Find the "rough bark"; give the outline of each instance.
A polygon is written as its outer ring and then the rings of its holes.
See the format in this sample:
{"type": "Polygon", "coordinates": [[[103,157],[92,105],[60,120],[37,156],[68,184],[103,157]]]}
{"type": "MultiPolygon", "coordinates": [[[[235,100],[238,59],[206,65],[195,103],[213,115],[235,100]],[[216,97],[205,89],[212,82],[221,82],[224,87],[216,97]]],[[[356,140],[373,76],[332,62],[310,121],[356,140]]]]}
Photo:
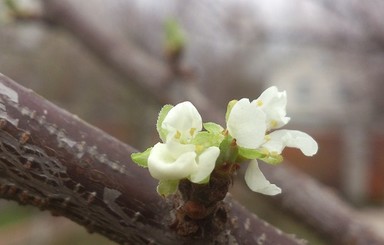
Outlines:
{"type": "Polygon", "coordinates": [[[213,237],[207,234],[198,239],[178,236],[170,226],[174,218],[170,214],[172,203],[156,194],[156,182],[149,176],[148,171],[137,166],[131,162],[130,155],[135,149],[121,142],[43,99],[32,91],[24,88],[0,74],[0,197],[24,204],[33,205],[58,215],[62,215],[84,226],[91,232],[97,232],[121,244],[196,244],[217,242],[221,244],[256,244],[260,240],[267,244],[302,244],[302,242],[276,229],[247,211],[227,195],[226,202],[229,206],[228,221],[220,234],[213,237]]]}

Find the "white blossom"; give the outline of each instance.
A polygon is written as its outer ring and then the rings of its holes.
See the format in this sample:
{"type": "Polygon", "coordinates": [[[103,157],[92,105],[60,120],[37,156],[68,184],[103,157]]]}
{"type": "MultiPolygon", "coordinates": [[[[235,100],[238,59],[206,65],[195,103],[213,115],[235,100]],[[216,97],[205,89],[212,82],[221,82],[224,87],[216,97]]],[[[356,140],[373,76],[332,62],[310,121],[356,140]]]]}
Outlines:
{"type": "Polygon", "coordinates": [[[196,160],[195,146],[191,144],[185,145],[186,144],[181,144],[175,141],[173,141],[166,143],[157,143],[153,148],[148,158],[148,168],[151,175],[155,178],[159,180],[174,180],[186,178],[188,176],[197,169],[195,158],[196,160]]]}
{"type": "MultiPolygon", "coordinates": [[[[260,158],[271,163],[275,163],[276,159],[282,159],[280,155],[285,147],[292,147],[300,149],[304,155],[309,156],[316,154],[318,150],[318,146],[315,140],[310,136],[303,132],[295,130],[275,130],[289,123],[290,118],[286,116],[287,95],[285,91],[279,92],[276,87],[270,87],[263,92],[257,99],[251,102],[246,98],[241,99],[234,104],[230,109],[227,121],[227,125],[228,133],[235,139],[238,146],[245,148],[245,153],[254,150],[256,151],[255,159],[259,151],[261,155],[265,154],[266,158],[260,158]]],[[[275,195],[281,192],[281,189],[268,181],[259,169],[257,160],[252,160],[246,171],[245,178],[246,183],[252,191],[258,192],[269,195],[275,195]]]]}
{"type": "Polygon", "coordinates": [[[236,139],[238,145],[245,148],[254,149],[259,147],[264,140],[264,137],[267,131],[281,127],[285,125],[289,122],[290,118],[286,116],[287,95],[285,91],[279,92],[277,88],[274,86],[267,89],[256,99],[251,102],[246,98],[240,99],[232,108],[228,117],[227,124],[228,131],[232,137],[236,139]]]}
{"type": "Polygon", "coordinates": [[[191,139],[195,137],[198,132],[202,130],[202,119],[199,113],[193,104],[188,101],[180,103],[175,106],[170,110],[162,123],[161,127],[167,131],[167,142],[171,138],[175,138],[181,142],[185,143],[190,141],[191,139]]]}
{"type": "Polygon", "coordinates": [[[220,153],[219,147],[211,146],[205,149],[197,151],[198,146],[191,144],[192,139],[202,130],[202,120],[200,115],[191,102],[186,101],[176,105],[167,114],[161,124],[161,128],[166,131],[166,139],[164,143],[157,143],[152,149],[148,158],[148,168],[151,176],[159,180],[179,180],[185,178],[189,178],[191,182],[200,183],[206,180],[214,169],[216,161],[220,153]]]}
{"type": "Polygon", "coordinates": [[[151,176],[159,180],[179,180],[185,178],[190,178],[191,181],[195,183],[200,183],[208,177],[214,169],[216,160],[220,152],[217,147],[209,147],[199,155],[196,154],[195,149],[195,145],[191,144],[181,144],[175,141],[164,143],[157,143],[153,148],[148,158],[148,168],[151,176]]]}
{"type": "Polygon", "coordinates": [[[289,122],[290,118],[286,116],[286,112],[287,98],[286,91],[280,92],[278,91],[277,87],[273,86],[265,90],[255,101],[258,106],[266,113],[266,117],[268,130],[279,128],[285,125],[289,122]]]}

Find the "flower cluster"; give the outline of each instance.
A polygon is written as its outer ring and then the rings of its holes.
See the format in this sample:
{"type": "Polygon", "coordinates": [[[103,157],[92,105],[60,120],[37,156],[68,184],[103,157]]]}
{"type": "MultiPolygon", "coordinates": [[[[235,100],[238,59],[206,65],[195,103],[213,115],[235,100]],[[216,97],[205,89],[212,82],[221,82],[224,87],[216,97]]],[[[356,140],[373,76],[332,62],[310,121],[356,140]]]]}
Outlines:
{"type": "Polygon", "coordinates": [[[175,105],[165,105],[160,112],[157,123],[157,130],[162,141],[143,152],[131,154],[133,161],[143,167],[147,167],[152,177],[159,180],[159,184],[157,190],[159,194],[166,195],[176,192],[180,180],[187,179],[193,183],[200,184],[208,183],[211,175],[214,170],[224,166],[230,166],[251,160],[245,174],[245,180],[249,188],[253,191],[269,195],[275,195],[280,193],[281,189],[267,180],[260,170],[258,164],[257,158],[269,164],[279,164],[283,159],[281,154],[285,147],[294,147],[300,149],[305,156],[312,156],[317,152],[318,146],[315,140],[306,133],[295,130],[277,129],[289,123],[290,118],[286,116],[286,109],[287,99],[286,92],[279,92],[276,87],[271,87],[266,90],[256,99],[252,101],[246,98],[229,102],[226,114],[226,128],[212,122],[204,123],[196,108],[188,101],[175,105]]]}

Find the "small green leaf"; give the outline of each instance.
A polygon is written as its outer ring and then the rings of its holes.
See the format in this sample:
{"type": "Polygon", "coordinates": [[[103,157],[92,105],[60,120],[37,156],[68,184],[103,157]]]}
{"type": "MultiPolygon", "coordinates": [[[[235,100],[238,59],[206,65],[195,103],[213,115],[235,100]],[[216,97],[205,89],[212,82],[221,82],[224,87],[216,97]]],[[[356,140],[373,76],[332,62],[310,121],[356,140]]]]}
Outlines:
{"type": "Polygon", "coordinates": [[[204,128],[209,132],[215,134],[219,134],[223,132],[224,130],[224,128],[220,125],[212,122],[208,122],[203,124],[204,128]]]}
{"type": "Polygon", "coordinates": [[[163,106],[159,113],[156,125],[156,128],[159,134],[160,139],[164,142],[166,141],[166,139],[167,131],[165,130],[161,127],[163,122],[165,118],[169,112],[173,107],[173,106],[168,104],[163,106]]]}
{"type": "Polygon", "coordinates": [[[269,164],[275,165],[280,164],[283,160],[283,159],[282,155],[275,153],[272,152],[272,153],[267,156],[263,158],[261,158],[259,159],[269,164]]]}
{"type": "Polygon", "coordinates": [[[262,150],[251,149],[240,147],[239,147],[238,155],[246,159],[260,159],[264,158],[268,156],[268,152],[266,152],[262,150]]]}
{"type": "Polygon", "coordinates": [[[221,133],[217,134],[214,134],[206,131],[202,131],[198,133],[197,133],[195,137],[191,142],[192,144],[196,145],[196,150],[197,152],[201,152],[209,147],[214,146],[219,147],[224,138],[224,137],[221,133]]]}
{"type": "Polygon", "coordinates": [[[200,147],[206,148],[210,146],[210,144],[211,138],[210,140],[211,135],[210,133],[205,131],[200,131],[202,132],[198,132],[194,138],[192,139],[191,143],[197,146],[202,146],[200,147]]]}
{"type": "Polygon", "coordinates": [[[179,180],[162,180],[158,182],[157,190],[158,194],[163,196],[167,196],[176,192],[178,188],[179,180]]]}
{"type": "Polygon", "coordinates": [[[229,102],[227,106],[227,109],[225,117],[226,121],[228,121],[229,115],[233,107],[238,101],[239,100],[233,100],[229,102]]]}
{"type": "Polygon", "coordinates": [[[131,159],[138,165],[142,167],[147,168],[147,166],[148,158],[153,147],[151,147],[149,148],[143,152],[133,153],[131,155],[131,159]]]}

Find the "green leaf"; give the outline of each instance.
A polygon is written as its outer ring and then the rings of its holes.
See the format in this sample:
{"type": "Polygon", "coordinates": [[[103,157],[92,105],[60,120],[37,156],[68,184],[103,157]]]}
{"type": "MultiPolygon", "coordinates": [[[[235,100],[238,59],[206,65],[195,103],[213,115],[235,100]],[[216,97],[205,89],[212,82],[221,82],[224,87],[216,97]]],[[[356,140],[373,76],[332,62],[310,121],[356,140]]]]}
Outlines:
{"type": "Polygon", "coordinates": [[[239,151],[238,152],[239,156],[240,156],[246,159],[262,159],[268,156],[269,153],[263,150],[250,149],[241,147],[239,147],[239,151]]]}
{"type": "Polygon", "coordinates": [[[176,192],[178,188],[179,180],[160,180],[158,184],[157,189],[158,194],[163,196],[167,196],[176,192]]]}
{"type": "Polygon", "coordinates": [[[131,159],[138,165],[142,167],[147,168],[147,166],[148,158],[153,147],[151,147],[149,148],[143,152],[133,153],[131,155],[131,159]]]}
{"type": "Polygon", "coordinates": [[[210,146],[211,136],[213,134],[209,134],[211,133],[204,131],[200,131],[202,132],[198,132],[194,138],[192,139],[191,143],[197,146],[202,146],[200,147],[206,148],[210,146]]]}
{"type": "Polygon", "coordinates": [[[208,122],[203,124],[204,128],[209,132],[215,134],[219,134],[223,132],[224,130],[224,128],[220,125],[212,122],[208,122]]]}
{"type": "Polygon", "coordinates": [[[233,107],[238,101],[239,100],[233,100],[229,102],[227,106],[227,109],[225,117],[226,121],[228,121],[228,118],[231,111],[233,107]]]}
{"type": "Polygon", "coordinates": [[[217,134],[215,134],[205,131],[200,131],[202,132],[198,132],[191,142],[192,144],[196,145],[196,150],[198,153],[201,152],[207,148],[213,146],[217,146],[218,148],[224,138],[224,137],[221,133],[217,134]]]}
{"type": "Polygon", "coordinates": [[[164,142],[165,142],[167,133],[168,132],[161,127],[163,122],[165,118],[169,112],[173,107],[173,106],[168,104],[163,106],[159,113],[156,125],[156,128],[159,134],[160,139],[164,142]]]}
{"type": "Polygon", "coordinates": [[[269,164],[275,165],[280,164],[283,160],[283,159],[282,155],[276,153],[272,153],[267,156],[263,158],[261,158],[259,159],[269,164]]]}
{"type": "Polygon", "coordinates": [[[275,152],[269,152],[268,149],[263,148],[259,149],[250,149],[239,147],[239,155],[241,158],[250,159],[250,160],[255,159],[259,159],[269,164],[271,164],[275,165],[281,163],[283,160],[283,156],[275,152]]]}

